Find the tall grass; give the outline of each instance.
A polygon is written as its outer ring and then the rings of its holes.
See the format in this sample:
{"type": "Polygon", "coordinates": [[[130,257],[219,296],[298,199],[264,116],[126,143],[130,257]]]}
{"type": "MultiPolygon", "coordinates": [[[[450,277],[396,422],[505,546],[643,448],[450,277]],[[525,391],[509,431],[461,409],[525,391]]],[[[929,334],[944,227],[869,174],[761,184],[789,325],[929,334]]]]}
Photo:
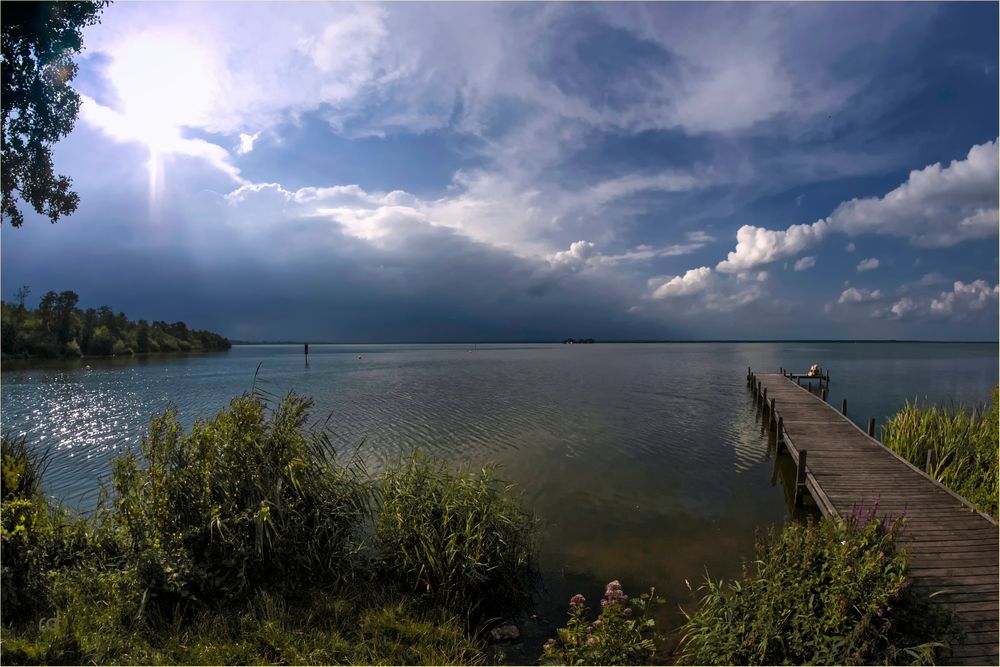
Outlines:
{"type": "Polygon", "coordinates": [[[532,558],[533,520],[510,495],[511,487],[496,481],[491,467],[468,475],[454,472],[418,453],[404,460],[383,474],[380,485],[381,506],[375,524],[378,563],[385,575],[399,582],[407,592],[418,595],[434,604],[465,614],[470,622],[511,614],[530,602],[533,575],[532,558]]]}
{"type": "Polygon", "coordinates": [[[356,461],[338,458],[324,430],[308,426],[309,400],[290,395],[271,406],[260,391],[233,400],[227,409],[185,432],[172,410],[154,418],[138,452],[116,459],[107,501],[87,522],[51,506],[40,490],[42,462],[22,440],[3,438],[3,637],[0,658],[5,663],[273,664],[284,663],[474,664],[487,659],[475,629],[488,613],[512,613],[530,601],[532,519],[488,470],[464,475],[420,457],[408,459],[373,480],[356,461]]]}
{"type": "Polygon", "coordinates": [[[994,517],[998,517],[998,448],[1000,441],[998,430],[998,391],[995,387],[990,405],[968,408],[964,407],[922,406],[908,402],[902,410],[885,423],[881,430],[882,443],[921,469],[926,466],[928,452],[932,452],[933,460],[929,473],[934,478],[968,500],[979,509],[994,517]]]}
{"type": "Polygon", "coordinates": [[[681,662],[687,664],[931,664],[950,637],[950,617],[908,588],[906,554],[895,550],[895,539],[902,523],[876,520],[874,509],[855,513],[853,520],[845,523],[826,518],[817,523],[788,524],[779,534],[772,530],[758,542],[753,566],[744,566],[743,576],[729,583],[707,579],[700,589],[702,596],[698,609],[687,617],[681,644],[681,662]]]}

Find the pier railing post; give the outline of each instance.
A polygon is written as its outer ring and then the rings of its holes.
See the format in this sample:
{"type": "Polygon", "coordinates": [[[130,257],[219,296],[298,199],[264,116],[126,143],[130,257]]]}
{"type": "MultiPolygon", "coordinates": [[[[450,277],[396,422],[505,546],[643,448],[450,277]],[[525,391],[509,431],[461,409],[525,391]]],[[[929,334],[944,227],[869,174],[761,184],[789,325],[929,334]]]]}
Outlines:
{"type": "Polygon", "coordinates": [[[776,424],[776,399],[772,397],[770,400],[770,409],[769,426],[776,424]]]}
{"type": "Polygon", "coordinates": [[[827,386],[822,389],[821,395],[823,402],[827,401],[828,390],[827,386]]]}
{"type": "Polygon", "coordinates": [[[806,483],[807,450],[800,450],[797,463],[796,480],[794,495],[794,504],[797,508],[801,506],[806,483]]]}
{"type": "Polygon", "coordinates": [[[842,415],[846,416],[847,414],[847,399],[845,398],[846,399],[842,399],[841,411],[842,415]]]}
{"type": "Polygon", "coordinates": [[[868,419],[867,430],[869,436],[874,438],[875,432],[875,419],[871,417],[868,419]]]}

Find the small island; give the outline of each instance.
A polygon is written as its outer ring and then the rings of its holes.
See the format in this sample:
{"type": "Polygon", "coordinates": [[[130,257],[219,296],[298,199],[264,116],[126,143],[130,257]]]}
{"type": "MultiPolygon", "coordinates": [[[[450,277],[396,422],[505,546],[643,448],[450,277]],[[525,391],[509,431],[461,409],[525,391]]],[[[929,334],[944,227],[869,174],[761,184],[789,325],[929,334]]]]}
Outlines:
{"type": "Polygon", "coordinates": [[[26,308],[23,302],[29,291],[23,288],[17,291],[17,304],[0,301],[2,312],[2,326],[0,330],[0,349],[4,358],[21,359],[42,359],[141,355],[177,352],[203,352],[229,350],[232,344],[226,337],[213,332],[189,329],[184,322],[168,323],[160,320],[149,323],[145,320],[131,321],[122,311],[117,314],[108,306],[83,310],[77,307],[79,297],[74,291],[46,292],[35,309],[26,308]]]}
{"type": "Polygon", "coordinates": [[[592,344],[596,342],[593,338],[579,339],[567,338],[562,341],[563,344],[592,344]]]}

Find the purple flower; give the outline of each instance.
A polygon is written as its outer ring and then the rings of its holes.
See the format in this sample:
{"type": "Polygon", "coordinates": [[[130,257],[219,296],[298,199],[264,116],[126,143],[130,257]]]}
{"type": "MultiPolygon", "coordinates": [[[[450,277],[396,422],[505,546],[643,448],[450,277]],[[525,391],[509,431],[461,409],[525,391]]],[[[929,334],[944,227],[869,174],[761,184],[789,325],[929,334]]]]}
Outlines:
{"type": "Polygon", "coordinates": [[[884,551],[880,551],[878,557],[881,559],[885,557],[885,553],[884,551]]]}
{"type": "Polygon", "coordinates": [[[607,605],[612,604],[606,599],[602,599],[601,602],[601,606],[604,607],[609,606],[607,605]]]}
{"type": "Polygon", "coordinates": [[[549,650],[555,646],[555,640],[553,639],[548,639],[543,646],[544,651],[545,650],[549,650]]]}
{"type": "Polygon", "coordinates": [[[624,613],[627,615],[631,615],[633,613],[633,609],[629,607],[628,607],[624,609],[624,613]]]}
{"type": "Polygon", "coordinates": [[[582,606],[585,602],[585,598],[580,594],[575,594],[570,600],[569,604],[575,606],[580,605],[582,606]]]}
{"type": "Polygon", "coordinates": [[[877,610],[877,614],[879,618],[882,618],[883,616],[883,610],[884,609],[880,608],[877,610]]]}

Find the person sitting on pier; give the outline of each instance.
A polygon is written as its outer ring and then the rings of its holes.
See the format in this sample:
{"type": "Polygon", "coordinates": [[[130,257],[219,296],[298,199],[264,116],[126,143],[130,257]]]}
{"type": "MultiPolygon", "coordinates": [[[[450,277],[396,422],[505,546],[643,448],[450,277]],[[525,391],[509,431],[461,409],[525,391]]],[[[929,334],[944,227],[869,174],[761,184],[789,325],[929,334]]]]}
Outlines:
{"type": "Polygon", "coordinates": [[[816,377],[820,375],[819,368],[817,364],[813,364],[810,368],[807,374],[807,377],[816,377]]]}

